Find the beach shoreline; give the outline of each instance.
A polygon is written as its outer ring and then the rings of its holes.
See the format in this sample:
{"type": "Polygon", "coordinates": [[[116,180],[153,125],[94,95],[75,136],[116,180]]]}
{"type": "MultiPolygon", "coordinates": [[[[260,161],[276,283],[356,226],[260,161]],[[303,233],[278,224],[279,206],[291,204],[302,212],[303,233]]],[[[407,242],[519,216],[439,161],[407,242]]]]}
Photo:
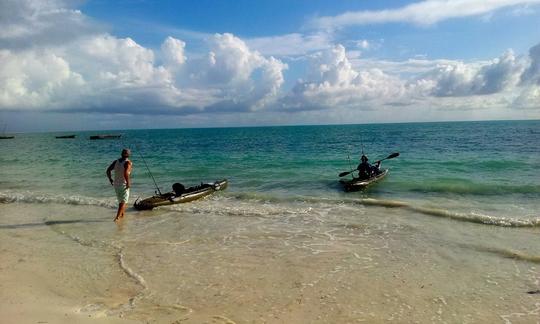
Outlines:
{"type": "Polygon", "coordinates": [[[526,292],[539,288],[538,261],[512,258],[493,247],[485,250],[468,242],[470,235],[513,236],[516,247],[526,246],[527,236],[539,235],[537,229],[494,228],[487,231],[480,225],[436,219],[427,226],[422,215],[404,220],[401,210],[377,207],[356,207],[359,214],[349,218],[318,214],[318,207],[300,209],[293,216],[277,215],[262,217],[213,215],[196,211],[208,210],[213,201],[205,201],[184,210],[159,209],[152,212],[129,212],[121,228],[112,223],[114,209],[90,206],[73,206],[12,203],[0,206],[5,213],[0,230],[0,244],[2,251],[0,317],[14,322],[83,323],[185,323],[235,323],[258,322],[274,323],[383,322],[491,322],[526,323],[536,318],[540,311],[538,296],[526,292]],[[154,230],[164,222],[174,229],[171,233],[154,230]],[[451,243],[453,235],[461,236],[461,245],[451,243]],[[448,222],[458,228],[448,232],[448,222]]]}

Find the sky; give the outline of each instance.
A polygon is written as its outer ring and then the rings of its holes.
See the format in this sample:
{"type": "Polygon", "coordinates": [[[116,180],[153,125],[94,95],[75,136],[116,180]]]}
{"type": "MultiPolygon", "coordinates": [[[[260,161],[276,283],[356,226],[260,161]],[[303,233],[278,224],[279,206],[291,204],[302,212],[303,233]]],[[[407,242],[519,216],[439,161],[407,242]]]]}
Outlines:
{"type": "Polygon", "coordinates": [[[57,0],[0,0],[0,127],[12,132],[130,129],[152,128],[262,126],[274,125],[376,123],[478,120],[540,119],[540,0],[427,0],[423,1],[311,0],[200,0],[196,1],[106,0],[73,1],[57,0]]]}

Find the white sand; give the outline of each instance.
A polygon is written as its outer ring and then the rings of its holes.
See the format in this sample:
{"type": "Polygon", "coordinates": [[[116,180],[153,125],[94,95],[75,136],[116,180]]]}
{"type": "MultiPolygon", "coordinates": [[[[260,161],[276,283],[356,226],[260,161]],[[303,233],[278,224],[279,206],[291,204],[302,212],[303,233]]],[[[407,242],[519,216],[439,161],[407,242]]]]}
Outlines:
{"type": "Polygon", "coordinates": [[[476,225],[453,223],[443,219],[430,219],[429,226],[423,217],[405,219],[399,210],[380,209],[384,214],[351,217],[324,215],[324,222],[307,212],[284,220],[280,215],[269,217],[231,217],[190,212],[176,213],[160,210],[150,213],[128,214],[123,228],[119,229],[112,221],[114,210],[99,207],[9,204],[0,206],[0,323],[310,323],[393,322],[404,323],[425,322],[470,323],[495,322],[536,323],[540,315],[540,298],[525,292],[538,287],[540,278],[537,263],[513,258],[495,248],[481,249],[482,244],[495,247],[504,239],[515,242],[515,249],[534,256],[537,250],[531,248],[530,237],[537,237],[538,229],[523,230],[487,228],[476,225]],[[65,220],[58,225],[43,225],[44,219],[65,220]]]}

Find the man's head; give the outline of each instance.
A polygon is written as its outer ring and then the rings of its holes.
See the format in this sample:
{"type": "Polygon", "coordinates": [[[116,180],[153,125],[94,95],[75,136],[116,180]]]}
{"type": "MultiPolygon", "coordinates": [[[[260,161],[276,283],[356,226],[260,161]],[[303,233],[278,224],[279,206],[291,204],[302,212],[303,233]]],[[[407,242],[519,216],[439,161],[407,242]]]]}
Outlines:
{"type": "Polygon", "coordinates": [[[363,155],[362,154],[361,161],[363,162],[367,162],[368,160],[367,156],[363,155]]]}
{"type": "Polygon", "coordinates": [[[125,159],[125,158],[129,158],[129,157],[131,153],[131,152],[128,148],[124,148],[121,153],[121,157],[125,159]]]}

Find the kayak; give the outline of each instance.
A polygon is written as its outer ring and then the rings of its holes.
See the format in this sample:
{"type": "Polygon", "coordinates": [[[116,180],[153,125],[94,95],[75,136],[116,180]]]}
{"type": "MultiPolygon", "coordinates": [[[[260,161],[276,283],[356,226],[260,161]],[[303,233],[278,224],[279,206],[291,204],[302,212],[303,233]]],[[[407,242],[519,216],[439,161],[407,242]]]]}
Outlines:
{"type": "Polygon", "coordinates": [[[363,179],[355,178],[351,180],[343,180],[345,179],[340,180],[340,182],[344,187],[345,191],[349,192],[362,190],[373,183],[374,183],[382,179],[387,175],[389,171],[388,169],[384,169],[378,174],[374,176],[367,179],[363,179]]]}
{"type": "Polygon", "coordinates": [[[224,180],[216,181],[213,183],[202,183],[196,186],[188,188],[181,194],[177,195],[173,192],[157,195],[141,200],[137,199],[134,204],[134,207],[138,210],[150,210],[156,207],[185,203],[205,197],[217,191],[223,190],[227,188],[228,182],[225,178],[224,180]]]}

